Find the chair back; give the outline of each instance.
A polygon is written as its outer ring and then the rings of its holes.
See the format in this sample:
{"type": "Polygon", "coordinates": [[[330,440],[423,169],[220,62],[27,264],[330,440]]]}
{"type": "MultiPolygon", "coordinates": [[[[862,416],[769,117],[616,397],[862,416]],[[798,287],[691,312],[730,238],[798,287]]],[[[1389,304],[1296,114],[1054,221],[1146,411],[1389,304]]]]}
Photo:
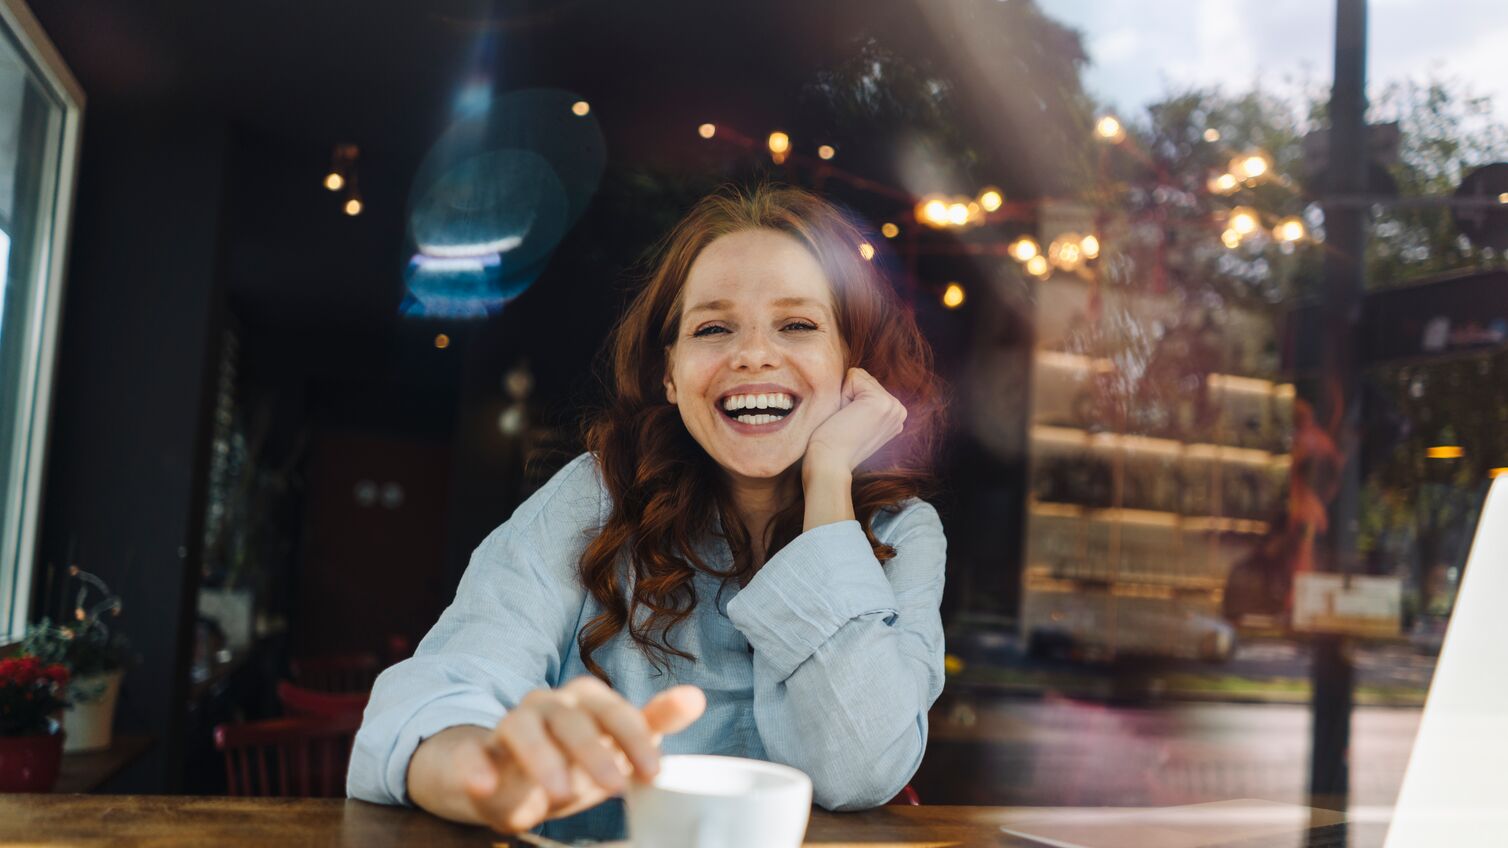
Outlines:
{"type": "Polygon", "coordinates": [[[350,693],[317,691],[299,686],[290,681],[284,680],[277,685],[277,694],[286,716],[315,716],[332,717],[353,714],[362,715],[371,692],[350,693]]]}
{"type": "Polygon", "coordinates": [[[293,683],[306,689],[330,693],[364,693],[370,691],[376,678],[382,669],[382,665],[377,656],[369,652],[294,658],[289,662],[293,683]]]}
{"type": "Polygon", "coordinates": [[[352,743],[363,718],[359,712],[331,717],[301,716],[243,723],[218,725],[214,730],[215,747],[225,755],[228,794],[233,796],[282,797],[344,797],[346,774],[352,743]]]}
{"type": "Polygon", "coordinates": [[[922,804],[919,796],[912,786],[908,784],[892,799],[886,805],[903,805],[918,806],[922,804]]]}

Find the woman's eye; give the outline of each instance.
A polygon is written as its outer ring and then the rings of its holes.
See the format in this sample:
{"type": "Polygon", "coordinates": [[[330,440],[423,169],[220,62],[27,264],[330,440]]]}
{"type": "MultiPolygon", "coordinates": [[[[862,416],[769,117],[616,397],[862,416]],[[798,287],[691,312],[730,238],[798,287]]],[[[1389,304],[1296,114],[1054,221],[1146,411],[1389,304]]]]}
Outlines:
{"type": "Polygon", "coordinates": [[[726,328],[716,325],[711,325],[697,329],[693,334],[693,337],[701,337],[713,334],[714,331],[719,331],[726,332],[726,328]]]}
{"type": "Polygon", "coordinates": [[[810,331],[817,329],[816,326],[808,322],[802,321],[795,321],[785,325],[784,329],[794,329],[810,331]]]}

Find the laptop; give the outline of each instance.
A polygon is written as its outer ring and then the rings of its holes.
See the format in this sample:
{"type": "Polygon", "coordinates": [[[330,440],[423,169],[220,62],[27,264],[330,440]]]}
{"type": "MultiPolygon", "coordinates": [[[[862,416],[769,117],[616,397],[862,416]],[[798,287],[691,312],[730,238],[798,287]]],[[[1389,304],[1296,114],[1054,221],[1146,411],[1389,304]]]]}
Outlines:
{"type": "Polygon", "coordinates": [[[1248,799],[1156,809],[1114,809],[1060,810],[1026,813],[1000,828],[1017,845],[1043,845],[1064,848],[1360,848],[1367,845],[1388,848],[1490,848],[1508,847],[1508,475],[1496,479],[1484,504],[1456,603],[1446,632],[1398,799],[1392,811],[1359,810],[1343,813],[1248,799]]]}

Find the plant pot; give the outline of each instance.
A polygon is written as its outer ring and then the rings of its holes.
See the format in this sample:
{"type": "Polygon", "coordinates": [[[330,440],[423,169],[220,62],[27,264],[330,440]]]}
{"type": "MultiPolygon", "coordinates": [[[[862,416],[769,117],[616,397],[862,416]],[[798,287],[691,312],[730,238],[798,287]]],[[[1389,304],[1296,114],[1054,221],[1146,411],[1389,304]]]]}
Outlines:
{"type": "Polygon", "coordinates": [[[114,716],[123,674],[122,669],[108,672],[76,678],[69,687],[73,702],[64,712],[63,725],[66,732],[64,751],[69,753],[105,749],[111,745],[114,716]]]}
{"type": "Polygon", "coordinates": [[[53,734],[16,737],[0,737],[0,793],[28,792],[39,793],[50,792],[56,783],[59,773],[63,749],[64,733],[60,731],[53,734]]]}

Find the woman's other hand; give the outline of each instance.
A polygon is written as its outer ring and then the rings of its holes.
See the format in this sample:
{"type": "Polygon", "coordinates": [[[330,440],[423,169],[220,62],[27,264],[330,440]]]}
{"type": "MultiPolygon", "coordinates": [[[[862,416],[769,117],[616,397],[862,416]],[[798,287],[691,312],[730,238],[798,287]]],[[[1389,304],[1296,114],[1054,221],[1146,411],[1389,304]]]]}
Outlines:
{"type": "Polygon", "coordinates": [[[816,428],[809,440],[803,463],[803,472],[810,478],[811,473],[832,470],[847,474],[902,432],[907,413],[906,408],[863,368],[849,368],[841,392],[840,409],[816,428]]]}
{"type": "Polygon", "coordinates": [[[417,804],[442,817],[487,825],[505,834],[529,829],[544,821],[582,811],[624,791],[631,776],[649,780],[658,772],[660,739],[688,727],[705,709],[705,695],[694,686],[677,686],[658,694],[640,711],[595,677],[581,676],[557,689],[541,689],[531,692],[490,731],[475,727],[453,727],[426,740],[415,753],[408,776],[410,795],[417,804]],[[442,743],[420,760],[430,742],[442,743]]]}

